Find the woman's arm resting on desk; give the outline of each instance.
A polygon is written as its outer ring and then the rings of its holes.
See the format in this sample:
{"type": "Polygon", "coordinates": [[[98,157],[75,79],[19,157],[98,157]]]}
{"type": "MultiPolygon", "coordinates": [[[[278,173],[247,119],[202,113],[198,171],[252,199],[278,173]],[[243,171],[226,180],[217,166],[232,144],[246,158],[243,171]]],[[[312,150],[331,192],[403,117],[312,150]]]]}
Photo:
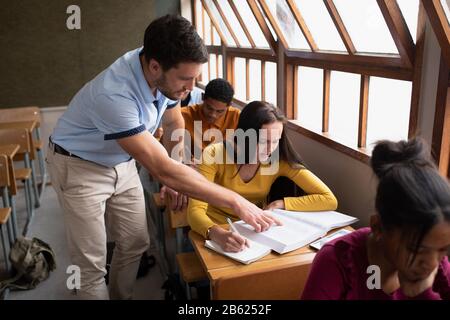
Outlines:
{"type": "Polygon", "coordinates": [[[254,227],[257,232],[267,230],[271,224],[275,222],[274,218],[236,193],[208,181],[200,174],[194,170],[170,158],[164,148],[147,130],[143,132],[129,137],[116,140],[120,146],[143,166],[158,180],[170,187],[191,197],[199,199],[219,207],[224,207],[231,208],[240,218],[254,227]]]}
{"type": "Polygon", "coordinates": [[[287,164],[285,164],[282,169],[284,171],[284,175],[296,183],[306,194],[306,195],[298,197],[284,197],[284,205],[286,210],[301,211],[314,211],[337,210],[337,199],[329,188],[320,179],[307,169],[301,169],[301,170],[292,168],[287,164]]]}

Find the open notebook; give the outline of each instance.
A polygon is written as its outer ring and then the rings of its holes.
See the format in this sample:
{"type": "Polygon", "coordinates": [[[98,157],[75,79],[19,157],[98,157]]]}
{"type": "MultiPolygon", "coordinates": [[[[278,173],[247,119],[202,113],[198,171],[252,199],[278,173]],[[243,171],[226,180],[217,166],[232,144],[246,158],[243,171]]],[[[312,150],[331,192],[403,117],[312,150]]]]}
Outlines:
{"type": "Polygon", "coordinates": [[[282,254],[295,250],[308,244],[324,236],[332,229],[347,226],[359,220],[357,218],[333,211],[305,212],[278,210],[272,211],[273,216],[282,221],[283,226],[272,226],[269,230],[258,233],[254,232],[254,228],[242,221],[238,221],[233,224],[242,236],[246,237],[250,242],[250,248],[247,248],[240,252],[236,253],[224,252],[219,245],[210,240],[205,240],[205,246],[224,255],[241,262],[241,263],[248,264],[261,258],[273,251],[282,254]]]}

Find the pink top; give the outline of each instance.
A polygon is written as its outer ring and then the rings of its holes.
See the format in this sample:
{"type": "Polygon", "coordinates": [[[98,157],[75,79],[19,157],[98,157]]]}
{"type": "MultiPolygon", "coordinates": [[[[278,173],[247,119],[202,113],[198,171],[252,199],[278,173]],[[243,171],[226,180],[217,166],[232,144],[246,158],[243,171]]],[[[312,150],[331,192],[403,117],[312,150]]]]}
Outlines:
{"type": "MultiPolygon", "coordinates": [[[[302,299],[309,300],[401,300],[410,299],[402,293],[401,288],[390,295],[386,294],[380,289],[374,289],[370,290],[367,286],[367,278],[373,274],[366,272],[369,265],[367,254],[366,245],[367,237],[370,232],[370,228],[363,228],[349,234],[333,240],[326,244],[317,254],[314,260],[309,277],[303,292],[302,299]]],[[[441,262],[432,288],[428,289],[413,299],[424,300],[440,300],[438,299],[450,300],[450,264],[446,256],[441,262]]]]}

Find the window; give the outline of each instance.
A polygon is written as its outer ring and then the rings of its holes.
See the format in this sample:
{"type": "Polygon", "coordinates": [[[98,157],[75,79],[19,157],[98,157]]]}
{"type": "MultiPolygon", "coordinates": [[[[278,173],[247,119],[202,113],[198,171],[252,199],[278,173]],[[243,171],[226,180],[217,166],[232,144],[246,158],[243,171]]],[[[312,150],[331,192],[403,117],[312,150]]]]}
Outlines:
{"type": "Polygon", "coordinates": [[[277,64],[272,62],[266,62],[265,65],[265,101],[269,102],[275,105],[277,105],[277,64]]]}
{"type": "Polygon", "coordinates": [[[215,45],[220,46],[221,42],[220,36],[219,35],[216,29],[217,28],[212,27],[213,33],[213,45],[215,45]]]}
{"type": "Polygon", "coordinates": [[[222,55],[218,55],[217,58],[218,58],[217,63],[218,73],[217,77],[219,78],[223,78],[223,59],[222,55]]]}
{"type": "Polygon", "coordinates": [[[332,136],[332,138],[347,145],[352,146],[356,145],[358,132],[359,110],[360,84],[360,75],[342,72],[332,71],[330,81],[330,97],[329,128],[329,132],[332,136]]]}
{"type": "MultiPolygon", "coordinates": [[[[273,38],[276,40],[277,40],[277,35],[273,28],[271,23],[268,19],[266,14],[263,13],[264,12],[262,8],[261,7],[260,3],[257,0],[256,2],[257,6],[260,12],[262,12],[265,20],[265,22],[269,29],[273,38]]],[[[277,1],[279,0],[274,0],[277,1]]]]}
{"type": "Polygon", "coordinates": [[[255,100],[261,100],[261,95],[262,91],[261,84],[261,61],[252,59],[250,59],[249,62],[250,79],[249,84],[250,84],[249,93],[250,99],[248,99],[252,101],[255,100]]]}
{"type": "Polygon", "coordinates": [[[212,0],[203,0],[203,2],[209,10],[212,15],[212,17],[216,22],[218,25],[218,27],[225,38],[226,41],[229,46],[236,46],[236,44],[231,35],[230,32],[224,22],[221,15],[219,13],[212,0]]]}
{"type": "Polygon", "coordinates": [[[358,52],[393,53],[399,54],[398,53],[397,49],[384,19],[376,0],[360,0],[356,1],[352,0],[333,0],[344,23],[358,52]]]}
{"type": "Polygon", "coordinates": [[[210,77],[209,76],[209,61],[208,63],[204,63],[202,66],[201,82],[205,85],[209,82],[210,77]]]}
{"type": "MultiPolygon", "coordinates": [[[[255,5],[255,14],[250,7],[250,1],[230,0],[196,0],[196,26],[209,49],[209,62],[203,66],[202,83],[206,85],[213,78],[224,77],[233,84],[237,105],[256,100],[262,100],[272,103],[285,110],[299,132],[364,162],[370,161],[368,155],[375,141],[382,139],[398,140],[407,138],[410,130],[409,125],[417,123],[417,119],[409,119],[412,106],[414,65],[406,64],[398,52],[384,15],[392,14],[396,8],[391,8],[383,14],[377,0],[317,0],[251,0],[255,5]],[[274,38],[283,50],[273,52],[255,16],[263,17],[274,38]],[[278,106],[278,93],[283,94],[284,105],[278,106]],[[277,68],[278,63],[283,63],[283,68],[277,68]],[[223,60],[222,53],[226,53],[227,59],[223,60]],[[360,116],[360,109],[366,113],[360,116]]],[[[395,0],[412,37],[416,41],[420,0],[395,0]]],[[[435,0],[445,8],[446,14],[450,17],[448,1],[435,0]]],[[[395,29],[391,32],[402,32],[395,29]]]]}
{"type": "Polygon", "coordinates": [[[208,69],[209,61],[208,63],[204,63],[202,66],[202,72],[201,76],[202,78],[201,82],[205,85],[207,85],[209,81],[209,74],[208,69]]]}
{"type": "Polygon", "coordinates": [[[246,1],[238,0],[232,0],[240,15],[247,27],[255,43],[256,47],[269,48],[269,45],[256,20],[251,10],[246,1]]]}
{"type": "Polygon", "coordinates": [[[446,0],[440,0],[442,8],[443,8],[446,16],[449,23],[450,25],[450,1],[446,0]]]}
{"type": "Polygon", "coordinates": [[[321,69],[306,67],[298,67],[298,98],[297,103],[298,107],[297,118],[304,127],[319,132],[322,130],[323,91],[323,70],[321,69]]]}
{"type": "Polygon", "coordinates": [[[246,60],[243,58],[235,58],[234,61],[234,80],[235,98],[242,101],[246,102],[246,60]]]}
{"type": "Polygon", "coordinates": [[[408,28],[414,41],[415,43],[416,41],[416,34],[418,18],[419,4],[419,0],[397,0],[397,2],[400,8],[408,26],[408,28]]]}
{"type": "Polygon", "coordinates": [[[305,49],[309,50],[310,48],[300,28],[296,22],[294,17],[287,4],[285,0],[272,0],[268,1],[262,0],[266,3],[269,8],[271,14],[274,18],[277,24],[280,28],[290,48],[299,49],[305,49]]]}
{"type": "Polygon", "coordinates": [[[196,29],[199,35],[204,39],[203,27],[204,23],[203,18],[204,14],[203,13],[203,8],[200,0],[195,0],[194,2],[195,8],[195,12],[196,14],[195,19],[196,29]]]}
{"type": "Polygon", "coordinates": [[[239,40],[241,47],[251,47],[251,45],[247,37],[231,7],[228,1],[226,0],[218,0],[219,5],[232,28],[235,34],[239,40]]]}
{"type": "Polygon", "coordinates": [[[374,142],[381,139],[398,140],[407,139],[408,135],[411,96],[412,82],[375,77],[370,77],[369,88],[368,116],[367,135],[367,146],[370,150],[374,142]]]}
{"type": "Polygon", "coordinates": [[[211,32],[212,25],[209,17],[203,8],[202,12],[204,21],[204,29],[203,39],[206,45],[212,45],[212,41],[211,32]]]}
{"type": "Polygon", "coordinates": [[[209,57],[209,63],[209,80],[212,80],[217,78],[217,59],[215,54],[210,54],[209,57]]]}
{"type": "Polygon", "coordinates": [[[323,2],[324,1],[296,0],[294,0],[305,21],[319,49],[325,50],[346,51],[346,49],[332,20],[323,2]]]}

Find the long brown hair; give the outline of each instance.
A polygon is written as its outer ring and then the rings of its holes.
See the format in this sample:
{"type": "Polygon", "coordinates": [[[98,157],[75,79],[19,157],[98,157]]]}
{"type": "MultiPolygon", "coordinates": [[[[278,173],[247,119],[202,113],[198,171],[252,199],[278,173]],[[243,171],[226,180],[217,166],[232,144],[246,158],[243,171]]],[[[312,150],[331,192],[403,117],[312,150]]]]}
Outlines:
{"type": "MultiPolygon", "coordinates": [[[[278,154],[280,160],[288,162],[291,167],[300,169],[305,167],[303,160],[294,149],[289,139],[286,134],[285,125],[287,121],[286,117],[282,114],[280,110],[270,103],[262,101],[252,101],[244,107],[240,115],[236,130],[236,131],[241,130],[246,133],[249,130],[256,130],[257,142],[259,142],[259,131],[263,125],[279,121],[283,123],[283,130],[279,144],[277,148],[272,154],[278,154]]],[[[255,155],[251,147],[257,148],[255,146],[250,146],[250,141],[246,137],[244,148],[245,153],[244,162],[246,164],[250,163],[253,159],[249,158],[255,155]]],[[[236,148],[229,148],[230,141],[224,141],[228,155],[233,157],[234,161],[236,162],[238,158],[236,148]],[[235,150],[230,153],[230,150],[235,150]]],[[[234,144],[238,144],[236,134],[233,139],[234,144]]]]}

